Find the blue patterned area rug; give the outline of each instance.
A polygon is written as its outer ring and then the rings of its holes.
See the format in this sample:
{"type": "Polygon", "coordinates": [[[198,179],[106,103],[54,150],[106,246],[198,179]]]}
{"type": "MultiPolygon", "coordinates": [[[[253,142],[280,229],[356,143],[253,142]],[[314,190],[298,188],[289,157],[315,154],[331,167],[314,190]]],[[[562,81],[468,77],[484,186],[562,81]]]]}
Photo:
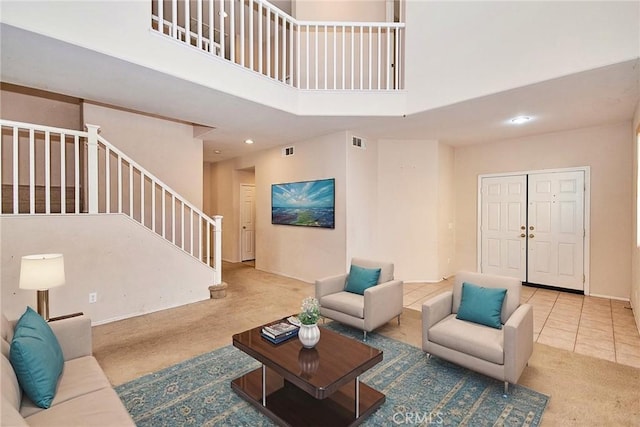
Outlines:
{"type": "MultiPolygon", "coordinates": [[[[421,349],[371,332],[366,343],[384,351],[384,360],[361,376],[361,380],[386,395],[386,402],[362,424],[366,426],[456,425],[477,426],[538,426],[549,397],[522,386],[510,385],[508,397],[503,397],[503,383],[452,364],[434,357],[429,359],[421,349]]],[[[272,426],[273,422],[232,391],[230,383],[233,379],[260,366],[258,362],[231,345],[115,387],[117,392],[138,426],[272,426]]],[[[337,332],[361,340],[362,332],[334,323],[326,325],[337,332]]]]}

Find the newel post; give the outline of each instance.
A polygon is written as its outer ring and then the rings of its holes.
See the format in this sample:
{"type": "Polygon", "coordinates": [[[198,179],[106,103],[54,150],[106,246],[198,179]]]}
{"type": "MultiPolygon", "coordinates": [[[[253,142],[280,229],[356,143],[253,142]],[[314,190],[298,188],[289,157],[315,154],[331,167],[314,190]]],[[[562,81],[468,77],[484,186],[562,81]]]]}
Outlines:
{"type": "Polygon", "coordinates": [[[88,133],[87,148],[87,175],[88,197],[88,213],[93,214],[98,213],[98,134],[100,127],[96,125],[86,124],[88,133]]]}
{"type": "Polygon", "coordinates": [[[222,283],[222,267],[221,263],[222,233],[222,222],[223,216],[217,215],[212,217],[214,224],[214,264],[215,268],[214,279],[214,285],[218,285],[222,283]]]}

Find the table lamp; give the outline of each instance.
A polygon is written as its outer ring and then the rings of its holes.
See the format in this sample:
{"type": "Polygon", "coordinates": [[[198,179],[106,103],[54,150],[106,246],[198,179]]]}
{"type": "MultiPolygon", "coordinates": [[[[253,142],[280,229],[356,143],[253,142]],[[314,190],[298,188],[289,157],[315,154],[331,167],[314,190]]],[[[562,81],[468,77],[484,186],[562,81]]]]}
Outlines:
{"type": "Polygon", "coordinates": [[[65,284],[64,261],[62,254],[39,254],[23,256],[21,260],[21,264],[19,284],[19,289],[24,289],[37,290],[37,311],[45,320],[49,320],[49,303],[48,290],[65,284]]]}

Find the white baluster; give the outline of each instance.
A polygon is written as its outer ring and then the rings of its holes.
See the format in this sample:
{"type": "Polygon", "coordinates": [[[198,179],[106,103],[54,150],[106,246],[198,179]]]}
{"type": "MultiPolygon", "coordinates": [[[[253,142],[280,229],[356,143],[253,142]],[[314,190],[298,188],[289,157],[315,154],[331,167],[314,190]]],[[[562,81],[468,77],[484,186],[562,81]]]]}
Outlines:
{"type": "Polygon", "coordinates": [[[50,215],[51,211],[51,155],[50,132],[45,130],[45,195],[45,213],[50,215]]]}
{"type": "Polygon", "coordinates": [[[263,9],[262,2],[259,2],[258,9],[258,20],[259,18],[258,25],[258,69],[259,73],[263,74],[263,18],[262,13],[263,15],[263,9]]]}
{"type": "Polygon", "coordinates": [[[240,44],[240,65],[245,66],[245,21],[244,4],[244,0],[240,0],[240,44]]]}
{"type": "Polygon", "coordinates": [[[110,165],[110,150],[108,146],[105,146],[105,213],[111,213],[111,179],[110,174],[111,176],[110,165]]]}
{"type": "MultiPolygon", "coordinates": [[[[98,134],[99,126],[95,125],[87,124],[88,134],[87,149],[88,157],[87,162],[88,184],[88,213],[93,214],[98,213],[98,134]]],[[[64,159],[61,159],[61,193],[64,193],[64,171],[64,159]]],[[[65,138],[63,134],[61,137],[61,154],[64,153],[65,138]]],[[[62,199],[62,213],[65,213],[64,204],[64,199],[62,199]]]]}
{"type": "MultiPolygon", "coordinates": [[[[61,214],[66,214],[66,136],[63,132],[60,137],[60,190],[61,210],[61,214]]],[[[96,210],[97,208],[97,142],[97,129],[96,131],[96,143],[95,164],[96,182],[95,180],[96,200],[96,210]]]]}
{"type": "MultiPolygon", "coordinates": [[[[174,39],[178,37],[178,31],[177,14],[178,16],[177,9],[177,4],[178,0],[172,0],[172,20],[171,35],[174,39]]],[[[162,1],[164,0],[160,0],[158,1],[162,1]]]]}
{"type": "Polygon", "coordinates": [[[231,0],[229,3],[229,13],[230,27],[229,31],[230,35],[230,58],[231,62],[235,62],[235,4],[235,0],[231,0]]]}
{"type": "Polygon", "coordinates": [[[213,216],[214,224],[214,259],[214,270],[215,268],[214,276],[214,285],[222,284],[221,272],[221,259],[222,225],[222,221],[223,217],[219,215],[213,216]]]}
{"type": "Polygon", "coordinates": [[[224,30],[225,32],[224,15],[224,0],[219,0],[219,23],[220,29],[219,27],[220,39],[220,52],[221,50],[220,56],[225,59],[225,35],[224,30]]]}
{"type": "Polygon", "coordinates": [[[156,230],[156,187],[155,182],[152,178],[151,183],[151,204],[152,226],[152,231],[155,232],[156,230]]]}
{"type": "Polygon", "coordinates": [[[122,169],[122,164],[123,160],[119,154],[117,157],[117,169],[118,191],[117,199],[118,207],[118,213],[123,213],[122,209],[123,195],[122,169]]]}
{"type": "Polygon", "coordinates": [[[19,211],[19,129],[16,125],[13,128],[13,213],[18,215],[19,211]]]}
{"type": "Polygon", "coordinates": [[[29,129],[29,212],[33,215],[35,212],[35,152],[35,138],[34,129],[29,129]]]}

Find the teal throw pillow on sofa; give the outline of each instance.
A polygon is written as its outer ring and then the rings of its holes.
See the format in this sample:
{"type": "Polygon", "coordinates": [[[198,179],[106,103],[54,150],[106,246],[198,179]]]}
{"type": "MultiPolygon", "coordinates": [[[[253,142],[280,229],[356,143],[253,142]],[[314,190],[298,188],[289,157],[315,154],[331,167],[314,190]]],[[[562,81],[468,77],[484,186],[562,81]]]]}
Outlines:
{"type": "Polygon", "coordinates": [[[357,266],[352,264],[346,286],[345,287],[345,291],[357,294],[364,295],[365,290],[370,287],[375,286],[378,282],[381,270],[380,268],[374,269],[369,269],[357,266]]]}
{"type": "Polygon", "coordinates": [[[49,408],[55,396],[58,381],[63,369],[64,360],[62,350],[56,337],[48,324],[33,309],[29,307],[19,320],[16,325],[10,349],[10,361],[13,367],[21,387],[28,397],[38,406],[42,408],[49,408]]]}
{"type": "Polygon", "coordinates": [[[498,329],[502,329],[501,320],[501,311],[507,290],[502,288],[487,288],[464,282],[462,285],[462,290],[461,301],[456,318],[492,327],[498,329]]]}

